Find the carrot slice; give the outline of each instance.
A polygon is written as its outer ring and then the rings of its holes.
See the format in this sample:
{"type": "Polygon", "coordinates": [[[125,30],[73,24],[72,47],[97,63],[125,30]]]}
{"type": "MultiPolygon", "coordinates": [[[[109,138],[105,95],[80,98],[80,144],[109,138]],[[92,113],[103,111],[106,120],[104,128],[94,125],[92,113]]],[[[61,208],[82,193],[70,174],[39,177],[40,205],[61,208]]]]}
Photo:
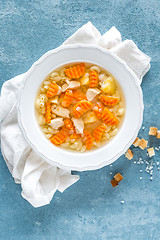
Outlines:
{"type": "Polygon", "coordinates": [[[70,137],[71,139],[75,139],[80,138],[80,135],[75,133],[71,134],[70,137]]]}
{"type": "Polygon", "coordinates": [[[53,136],[50,140],[53,144],[58,145],[62,144],[66,139],[69,135],[69,133],[68,128],[67,130],[64,126],[55,136],[54,134],[54,138],[53,136]]]}
{"type": "Polygon", "coordinates": [[[97,141],[95,142],[99,142],[100,141],[103,134],[106,129],[106,125],[102,124],[100,125],[96,128],[95,129],[93,132],[93,138],[97,141]]]}
{"type": "Polygon", "coordinates": [[[98,86],[98,82],[99,80],[97,72],[95,70],[91,70],[90,73],[89,86],[89,87],[93,88],[98,86]]]}
{"type": "Polygon", "coordinates": [[[106,107],[103,112],[102,115],[102,119],[105,124],[113,126],[118,124],[118,120],[110,110],[106,107]]]}
{"type": "Polygon", "coordinates": [[[120,98],[116,97],[109,96],[103,95],[102,94],[100,98],[104,105],[109,106],[113,106],[117,104],[119,100],[119,99],[120,98]]]}
{"type": "Polygon", "coordinates": [[[65,74],[70,78],[73,79],[73,78],[77,79],[79,78],[84,74],[85,70],[85,64],[83,63],[76,65],[65,70],[65,74]]]}
{"type": "Polygon", "coordinates": [[[46,94],[48,96],[46,97],[50,97],[49,98],[54,96],[58,93],[59,89],[58,85],[54,82],[52,82],[49,86],[49,87],[46,94]]]}
{"type": "Polygon", "coordinates": [[[68,107],[71,103],[72,105],[73,95],[73,91],[71,90],[67,90],[65,93],[64,97],[61,103],[62,107],[68,107]]]}
{"type": "Polygon", "coordinates": [[[65,127],[70,130],[74,130],[74,126],[72,121],[69,119],[65,119],[64,122],[65,127]]]}
{"type": "Polygon", "coordinates": [[[93,107],[93,111],[95,112],[97,118],[100,119],[101,119],[102,113],[104,109],[104,105],[100,102],[96,102],[98,103],[93,107]]]}
{"type": "Polygon", "coordinates": [[[78,118],[90,109],[93,105],[92,103],[86,100],[82,100],[80,101],[74,106],[73,111],[73,115],[76,117],[74,118],[78,118]]]}
{"type": "Polygon", "coordinates": [[[80,91],[76,90],[72,93],[74,94],[74,98],[79,101],[83,100],[87,100],[87,99],[84,93],[80,91]]]}
{"type": "Polygon", "coordinates": [[[45,119],[46,123],[49,123],[47,124],[51,123],[51,103],[50,102],[46,102],[45,109],[45,119]]]}
{"type": "Polygon", "coordinates": [[[91,148],[93,144],[93,139],[90,133],[91,132],[89,132],[86,130],[84,130],[83,133],[83,139],[85,143],[86,147],[87,150],[91,149],[91,148]]]}

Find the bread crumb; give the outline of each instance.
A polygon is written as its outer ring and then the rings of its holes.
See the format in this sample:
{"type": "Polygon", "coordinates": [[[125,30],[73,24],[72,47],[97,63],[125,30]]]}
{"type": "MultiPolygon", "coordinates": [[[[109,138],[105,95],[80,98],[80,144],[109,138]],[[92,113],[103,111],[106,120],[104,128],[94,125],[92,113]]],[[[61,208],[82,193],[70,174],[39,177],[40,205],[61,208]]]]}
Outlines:
{"type": "Polygon", "coordinates": [[[148,143],[149,142],[144,139],[141,139],[139,143],[139,147],[144,150],[147,146],[148,143]]]}
{"type": "Polygon", "coordinates": [[[114,179],[110,181],[113,187],[116,187],[118,184],[117,180],[115,179],[114,179]]]}
{"type": "Polygon", "coordinates": [[[160,131],[157,131],[157,136],[155,137],[160,138],[160,131]]]}
{"type": "Polygon", "coordinates": [[[149,135],[151,135],[156,136],[157,134],[157,128],[153,127],[150,127],[149,135]]]}
{"type": "Polygon", "coordinates": [[[137,147],[139,146],[140,139],[137,137],[133,143],[134,146],[137,147]]]}
{"type": "Polygon", "coordinates": [[[153,149],[153,147],[148,149],[147,150],[150,158],[151,157],[155,155],[154,147],[153,149]]]}
{"type": "Polygon", "coordinates": [[[133,158],[133,154],[131,150],[129,149],[128,149],[125,155],[127,159],[128,158],[130,160],[133,158]]]}
{"type": "Polygon", "coordinates": [[[123,178],[123,176],[119,173],[117,173],[114,177],[117,182],[120,182],[123,178]]]}

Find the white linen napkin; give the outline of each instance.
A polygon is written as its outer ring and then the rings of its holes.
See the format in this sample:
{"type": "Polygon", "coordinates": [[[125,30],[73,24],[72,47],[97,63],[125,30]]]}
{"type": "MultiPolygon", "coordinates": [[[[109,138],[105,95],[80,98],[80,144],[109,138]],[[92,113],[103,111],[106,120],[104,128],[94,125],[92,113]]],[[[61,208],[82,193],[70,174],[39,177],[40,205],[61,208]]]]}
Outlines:
{"type": "MultiPolygon", "coordinates": [[[[21,183],[22,191],[22,196],[35,207],[39,207],[50,203],[56,190],[62,192],[78,180],[79,176],[75,175],[71,175],[71,171],[66,171],[58,168],[47,163],[36,154],[25,141],[17,122],[17,98],[19,90],[21,87],[25,73],[4,83],[1,90],[0,105],[1,138],[1,151],[8,167],[16,183],[21,183]]],[[[129,40],[122,42],[120,32],[114,27],[101,36],[100,32],[93,26],[91,22],[84,25],[63,43],[65,45],[75,44],[79,43],[84,44],[96,44],[107,49],[108,49],[116,54],[127,63],[129,67],[133,70],[141,82],[142,78],[149,69],[151,59],[137,48],[133,41],[129,40]]]]}

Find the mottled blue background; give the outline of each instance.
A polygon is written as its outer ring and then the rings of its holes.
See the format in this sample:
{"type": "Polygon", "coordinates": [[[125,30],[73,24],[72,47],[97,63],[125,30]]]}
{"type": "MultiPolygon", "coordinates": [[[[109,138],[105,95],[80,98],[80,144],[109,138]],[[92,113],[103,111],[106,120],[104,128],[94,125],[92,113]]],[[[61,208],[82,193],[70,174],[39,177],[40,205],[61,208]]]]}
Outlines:
{"type": "MultiPolygon", "coordinates": [[[[133,149],[134,154],[134,159],[130,161],[123,156],[111,166],[95,171],[79,173],[81,177],[79,182],[69,188],[62,194],[57,191],[50,205],[35,209],[25,200],[21,196],[21,189],[20,185],[15,184],[10,174],[2,157],[0,159],[0,240],[68,240],[73,239],[94,240],[99,239],[110,240],[160,240],[160,172],[155,163],[153,174],[153,181],[150,180],[150,175],[145,172],[146,163],[138,165],[133,163],[140,157],[146,159],[146,152],[139,149],[133,149]],[[119,186],[113,189],[110,182],[113,176],[118,171],[125,177],[119,186]],[[120,202],[124,199],[124,205],[120,202]],[[143,169],[142,173],[138,170],[143,169]],[[139,177],[143,177],[142,181],[139,177]]],[[[128,38],[133,40],[145,53],[152,57],[151,69],[144,79],[142,85],[145,109],[144,114],[144,123],[145,129],[140,131],[139,136],[149,139],[148,134],[149,126],[157,126],[160,130],[160,76],[159,72],[160,66],[160,0],[99,0],[95,1],[87,0],[27,0],[0,0],[0,86],[5,81],[28,70],[34,61],[47,51],[59,46],[64,40],[89,20],[103,33],[114,25],[119,29],[124,39],[128,38]]],[[[160,141],[152,137],[149,144],[151,146],[156,146],[160,145],[160,141]]],[[[153,160],[156,161],[160,160],[160,152],[156,151],[156,155],[153,160]]]]}

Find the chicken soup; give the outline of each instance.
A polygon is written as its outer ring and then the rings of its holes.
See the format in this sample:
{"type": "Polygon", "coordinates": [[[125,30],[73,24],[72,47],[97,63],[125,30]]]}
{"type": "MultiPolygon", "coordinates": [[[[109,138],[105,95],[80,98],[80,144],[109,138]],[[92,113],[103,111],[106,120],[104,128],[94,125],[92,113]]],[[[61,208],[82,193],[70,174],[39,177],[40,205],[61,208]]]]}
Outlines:
{"type": "Polygon", "coordinates": [[[37,98],[35,103],[37,119],[39,125],[46,138],[53,144],[59,147],[85,153],[86,150],[93,150],[102,146],[111,140],[118,132],[123,120],[125,112],[125,105],[124,96],[121,88],[115,78],[108,72],[102,68],[88,63],[79,63],[75,64],[69,64],[59,68],[55,71],[52,72],[45,78],[38,91],[37,98]]]}

